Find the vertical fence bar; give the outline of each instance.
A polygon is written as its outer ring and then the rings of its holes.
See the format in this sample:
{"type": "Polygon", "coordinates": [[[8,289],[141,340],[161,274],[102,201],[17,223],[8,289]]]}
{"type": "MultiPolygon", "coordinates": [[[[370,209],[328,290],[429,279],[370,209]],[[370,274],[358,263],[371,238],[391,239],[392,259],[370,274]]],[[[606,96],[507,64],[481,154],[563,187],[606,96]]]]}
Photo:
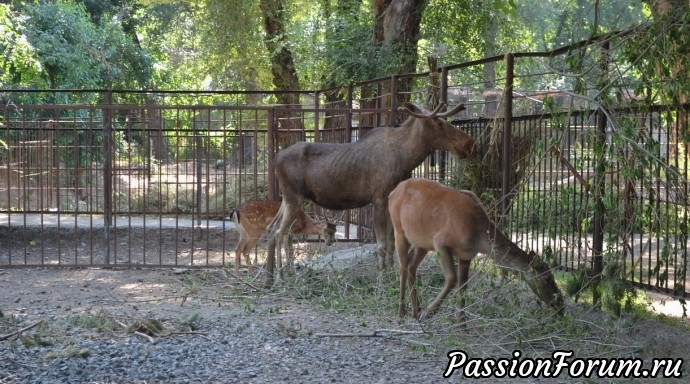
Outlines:
{"type": "Polygon", "coordinates": [[[375,107],[377,111],[375,116],[375,121],[373,125],[373,129],[374,128],[381,125],[382,119],[382,113],[381,111],[383,107],[382,98],[382,94],[383,90],[382,88],[382,84],[380,81],[376,83],[376,100],[375,107]]]}
{"type": "Polygon", "coordinates": [[[351,84],[347,89],[347,95],[346,106],[347,110],[345,111],[346,127],[345,125],[346,130],[345,135],[345,143],[350,143],[352,140],[352,129],[353,131],[352,122],[353,95],[353,87],[351,84]]]}
{"type": "Polygon", "coordinates": [[[270,108],[267,112],[267,129],[268,137],[266,150],[268,159],[267,171],[268,193],[268,200],[278,200],[276,184],[275,169],[275,150],[276,128],[274,122],[275,108],[270,108]]]}
{"type": "Polygon", "coordinates": [[[505,55],[506,69],[506,82],[504,94],[504,120],[502,158],[502,188],[501,211],[501,217],[499,221],[499,227],[505,226],[505,218],[508,212],[510,200],[509,196],[511,187],[511,181],[512,177],[511,164],[512,158],[511,154],[512,150],[512,131],[513,93],[514,71],[514,56],[511,52],[505,55]]]}
{"type": "MultiPolygon", "coordinates": [[[[346,105],[347,111],[345,112],[346,124],[346,129],[344,142],[348,143],[352,142],[352,119],[353,97],[353,87],[351,84],[347,89],[347,96],[346,105]]],[[[346,239],[350,239],[350,225],[352,221],[352,210],[347,210],[344,219],[344,235],[346,239]]],[[[361,131],[357,133],[361,136],[361,131]]]]}
{"type": "MultiPolygon", "coordinates": [[[[681,238],[685,244],[681,245],[683,261],[683,268],[681,269],[682,287],[682,297],[688,297],[688,270],[688,248],[686,244],[688,243],[688,219],[687,214],[683,218],[681,226],[684,230],[683,235],[681,238]]],[[[684,157],[682,167],[679,167],[682,171],[685,178],[681,187],[682,195],[681,201],[687,208],[688,204],[688,182],[687,178],[688,172],[688,160],[689,162],[687,147],[682,155],[684,157]]],[[[678,128],[683,132],[688,132],[688,105],[684,105],[679,108],[678,112],[682,117],[675,119],[682,125],[678,128]]],[[[678,149],[678,144],[674,144],[678,149]]],[[[676,157],[676,163],[679,161],[676,157]]],[[[681,156],[679,153],[677,156],[681,156]]]]}
{"type": "MultiPolygon", "coordinates": [[[[440,102],[448,105],[448,67],[441,67],[440,90],[440,102]]],[[[442,150],[441,151],[437,151],[438,155],[438,182],[444,183],[446,178],[447,152],[442,150]]]]}
{"type": "Polygon", "coordinates": [[[319,126],[320,108],[320,92],[316,90],[314,97],[314,142],[318,142],[321,141],[320,134],[319,126]]]}
{"type": "Polygon", "coordinates": [[[112,173],[113,147],[111,138],[112,136],[112,107],[113,103],[112,96],[112,90],[106,91],[106,104],[103,111],[103,121],[104,137],[103,139],[104,153],[103,184],[104,188],[104,241],[105,257],[104,264],[110,265],[110,227],[113,219],[112,214],[112,201],[113,197],[112,180],[112,173]]]}

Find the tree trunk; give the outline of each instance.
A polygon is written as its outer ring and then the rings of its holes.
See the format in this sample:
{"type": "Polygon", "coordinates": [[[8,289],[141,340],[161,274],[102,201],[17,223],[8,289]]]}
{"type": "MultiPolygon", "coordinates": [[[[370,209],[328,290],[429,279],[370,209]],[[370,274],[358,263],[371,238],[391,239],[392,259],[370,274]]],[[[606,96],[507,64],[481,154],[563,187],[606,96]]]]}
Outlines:
{"type": "MultiPolygon", "coordinates": [[[[295,91],[300,89],[299,82],[285,27],[285,12],[283,0],[260,0],[260,7],[262,14],[265,37],[264,42],[269,53],[273,83],[277,91],[295,91]]],[[[279,148],[284,148],[305,138],[303,125],[298,116],[293,116],[289,113],[284,111],[276,111],[276,117],[278,121],[278,142],[279,148]]],[[[276,94],[277,103],[287,108],[300,106],[299,93],[286,93],[276,94]]]]}
{"type": "Polygon", "coordinates": [[[155,99],[147,96],[146,98],[148,119],[148,130],[150,141],[152,156],[163,164],[168,164],[171,160],[171,158],[167,140],[162,128],[162,120],[160,107],[155,99]]]}
{"type": "MultiPolygon", "coordinates": [[[[427,1],[421,0],[376,0],[373,2],[375,19],[373,35],[373,45],[380,47],[380,54],[384,57],[389,57],[392,62],[388,68],[389,75],[412,73],[416,72],[417,60],[417,45],[419,38],[421,17],[427,1]]],[[[398,93],[398,106],[408,99],[407,91],[411,89],[411,79],[402,79],[398,83],[398,89],[394,90],[398,93]]],[[[391,106],[390,100],[384,100],[384,106],[391,106]]],[[[398,123],[397,118],[386,123],[390,124],[398,123]]]]}

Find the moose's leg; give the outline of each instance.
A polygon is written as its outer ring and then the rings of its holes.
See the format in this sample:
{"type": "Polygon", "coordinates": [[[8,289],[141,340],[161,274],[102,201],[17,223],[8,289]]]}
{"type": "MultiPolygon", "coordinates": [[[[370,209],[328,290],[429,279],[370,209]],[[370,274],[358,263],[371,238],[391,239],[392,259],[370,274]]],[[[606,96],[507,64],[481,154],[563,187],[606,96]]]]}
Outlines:
{"type": "Polygon", "coordinates": [[[387,198],[383,198],[379,199],[375,199],[373,203],[374,207],[374,231],[377,243],[377,248],[378,264],[379,270],[383,270],[393,265],[393,244],[391,241],[393,237],[393,227],[387,210],[388,204],[387,198]]]}
{"type": "Polygon", "coordinates": [[[266,283],[266,287],[269,288],[273,285],[274,279],[277,238],[283,234],[279,232],[280,226],[283,220],[284,212],[284,207],[282,203],[276,215],[268,227],[268,250],[266,262],[266,268],[268,273],[268,277],[266,283]]]}
{"type": "Polygon", "coordinates": [[[290,230],[288,230],[287,236],[287,240],[285,246],[286,251],[287,267],[288,269],[292,269],[294,264],[294,255],[293,240],[293,236],[290,230]]]}
{"type": "Polygon", "coordinates": [[[392,222],[389,213],[386,211],[385,215],[386,219],[386,232],[385,253],[387,258],[387,262],[390,267],[394,267],[396,257],[395,256],[394,239],[394,235],[392,222]]]}
{"type": "Polygon", "coordinates": [[[401,230],[400,232],[396,232],[395,239],[395,247],[399,259],[400,271],[400,289],[399,312],[399,317],[402,318],[406,316],[406,305],[405,301],[406,289],[406,285],[408,281],[408,270],[409,257],[408,253],[409,249],[409,244],[401,230]]]}
{"type": "Polygon", "coordinates": [[[282,251],[284,238],[290,229],[292,223],[296,220],[298,212],[301,207],[301,202],[291,202],[287,199],[284,199],[278,212],[282,211],[282,215],[280,225],[276,233],[275,251],[277,254],[277,279],[280,280],[283,278],[282,261],[282,251]]]}
{"type": "Polygon", "coordinates": [[[438,249],[440,256],[440,260],[445,282],[444,286],[432,303],[427,308],[421,316],[420,319],[433,315],[450,291],[456,286],[457,278],[454,266],[451,250],[447,247],[442,247],[438,249]]]}

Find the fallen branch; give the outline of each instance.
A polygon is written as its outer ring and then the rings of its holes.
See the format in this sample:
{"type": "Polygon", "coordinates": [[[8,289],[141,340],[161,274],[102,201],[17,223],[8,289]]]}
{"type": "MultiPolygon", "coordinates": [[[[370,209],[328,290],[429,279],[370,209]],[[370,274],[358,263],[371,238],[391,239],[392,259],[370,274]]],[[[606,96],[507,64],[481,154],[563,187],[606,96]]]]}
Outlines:
{"type": "Polygon", "coordinates": [[[229,271],[225,271],[225,273],[231,276],[238,281],[243,284],[247,286],[255,291],[259,292],[260,290],[259,288],[252,284],[246,281],[245,281],[233,273],[229,271]]]}
{"type": "Polygon", "coordinates": [[[20,334],[37,326],[41,324],[42,324],[43,320],[41,320],[28,326],[15,331],[5,335],[0,336],[0,341],[2,341],[8,339],[12,337],[20,334]]]}
{"type": "Polygon", "coordinates": [[[564,157],[559,148],[554,145],[550,147],[552,154],[558,157],[561,163],[572,173],[575,178],[575,180],[585,188],[586,192],[590,192],[592,188],[585,178],[581,175],[571,163],[564,157]]]}
{"type": "Polygon", "coordinates": [[[425,331],[416,331],[396,330],[382,329],[380,330],[376,330],[371,333],[315,333],[314,336],[319,337],[383,337],[390,336],[390,334],[425,334],[425,331]]]}
{"type": "Polygon", "coordinates": [[[173,331],[175,332],[170,332],[165,335],[166,336],[187,335],[192,335],[199,336],[209,341],[213,340],[204,333],[192,331],[185,331],[187,332],[179,331],[173,331]]]}
{"type": "Polygon", "coordinates": [[[155,344],[156,340],[152,337],[142,332],[137,331],[133,331],[133,334],[143,337],[149,340],[150,343],[155,344]]]}
{"type": "Polygon", "coordinates": [[[128,326],[125,324],[121,322],[115,318],[111,316],[108,316],[112,321],[120,326],[125,329],[128,329],[128,326]]]}
{"type": "MultiPolygon", "coordinates": [[[[155,339],[154,339],[150,336],[138,331],[134,330],[132,332],[133,334],[138,335],[147,339],[153,344],[155,344],[155,339]]],[[[108,317],[115,323],[124,329],[129,331],[130,327],[115,318],[111,316],[108,317]]]]}

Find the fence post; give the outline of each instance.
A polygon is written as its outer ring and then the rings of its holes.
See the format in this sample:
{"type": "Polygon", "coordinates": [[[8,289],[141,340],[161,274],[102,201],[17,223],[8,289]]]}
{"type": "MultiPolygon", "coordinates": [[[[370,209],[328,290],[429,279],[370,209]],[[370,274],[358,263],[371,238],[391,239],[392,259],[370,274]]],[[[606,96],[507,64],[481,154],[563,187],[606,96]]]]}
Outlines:
{"type": "Polygon", "coordinates": [[[113,147],[111,138],[112,136],[112,112],[111,108],[113,102],[111,89],[106,92],[106,102],[103,111],[103,148],[104,158],[103,177],[104,199],[104,245],[105,251],[104,262],[105,266],[110,264],[110,253],[111,249],[110,242],[110,227],[113,219],[112,210],[113,191],[112,188],[112,171],[113,147]]]}
{"type": "Polygon", "coordinates": [[[267,112],[267,132],[268,136],[267,145],[268,163],[267,167],[268,199],[277,201],[278,199],[276,187],[275,164],[275,150],[276,128],[274,122],[275,108],[270,108],[267,112]]]}
{"type": "Polygon", "coordinates": [[[395,126],[397,122],[397,106],[398,102],[397,81],[397,76],[393,75],[390,81],[390,111],[389,126],[395,126]]]}
{"type": "Polygon", "coordinates": [[[503,135],[502,158],[502,187],[501,210],[501,216],[499,222],[499,227],[505,226],[505,219],[508,212],[511,199],[508,197],[511,192],[512,180],[512,169],[511,165],[512,159],[512,134],[513,100],[514,70],[514,55],[510,53],[505,54],[506,72],[506,81],[504,93],[504,118],[503,135]]]}
{"type": "Polygon", "coordinates": [[[204,123],[197,120],[201,118],[196,116],[202,112],[193,110],[194,120],[193,122],[195,150],[195,171],[196,175],[195,182],[195,199],[196,204],[195,208],[197,217],[196,220],[197,225],[201,225],[202,200],[203,185],[202,181],[203,177],[203,166],[205,161],[204,150],[204,138],[199,127],[204,123]]]}
{"type": "Polygon", "coordinates": [[[605,86],[608,73],[608,55],[609,43],[607,40],[602,47],[603,54],[601,82],[604,86],[599,88],[601,90],[598,97],[599,107],[597,111],[597,128],[595,137],[594,150],[596,159],[593,194],[594,204],[592,258],[593,279],[592,284],[593,304],[598,305],[601,297],[598,288],[600,282],[603,269],[603,243],[605,219],[605,207],[603,202],[605,189],[606,155],[606,136],[607,118],[604,108],[606,103],[606,97],[603,93],[606,88],[605,86]]]}
{"type": "Polygon", "coordinates": [[[314,97],[314,142],[318,142],[321,141],[320,136],[319,121],[320,115],[319,111],[320,107],[320,91],[316,91],[314,97]]]}
{"type": "Polygon", "coordinates": [[[353,86],[349,85],[347,88],[347,95],[346,106],[347,110],[345,113],[346,123],[345,130],[346,128],[345,137],[345,143],[349,143],[352,142],[352,119],[353,97],[353,86]]]}

